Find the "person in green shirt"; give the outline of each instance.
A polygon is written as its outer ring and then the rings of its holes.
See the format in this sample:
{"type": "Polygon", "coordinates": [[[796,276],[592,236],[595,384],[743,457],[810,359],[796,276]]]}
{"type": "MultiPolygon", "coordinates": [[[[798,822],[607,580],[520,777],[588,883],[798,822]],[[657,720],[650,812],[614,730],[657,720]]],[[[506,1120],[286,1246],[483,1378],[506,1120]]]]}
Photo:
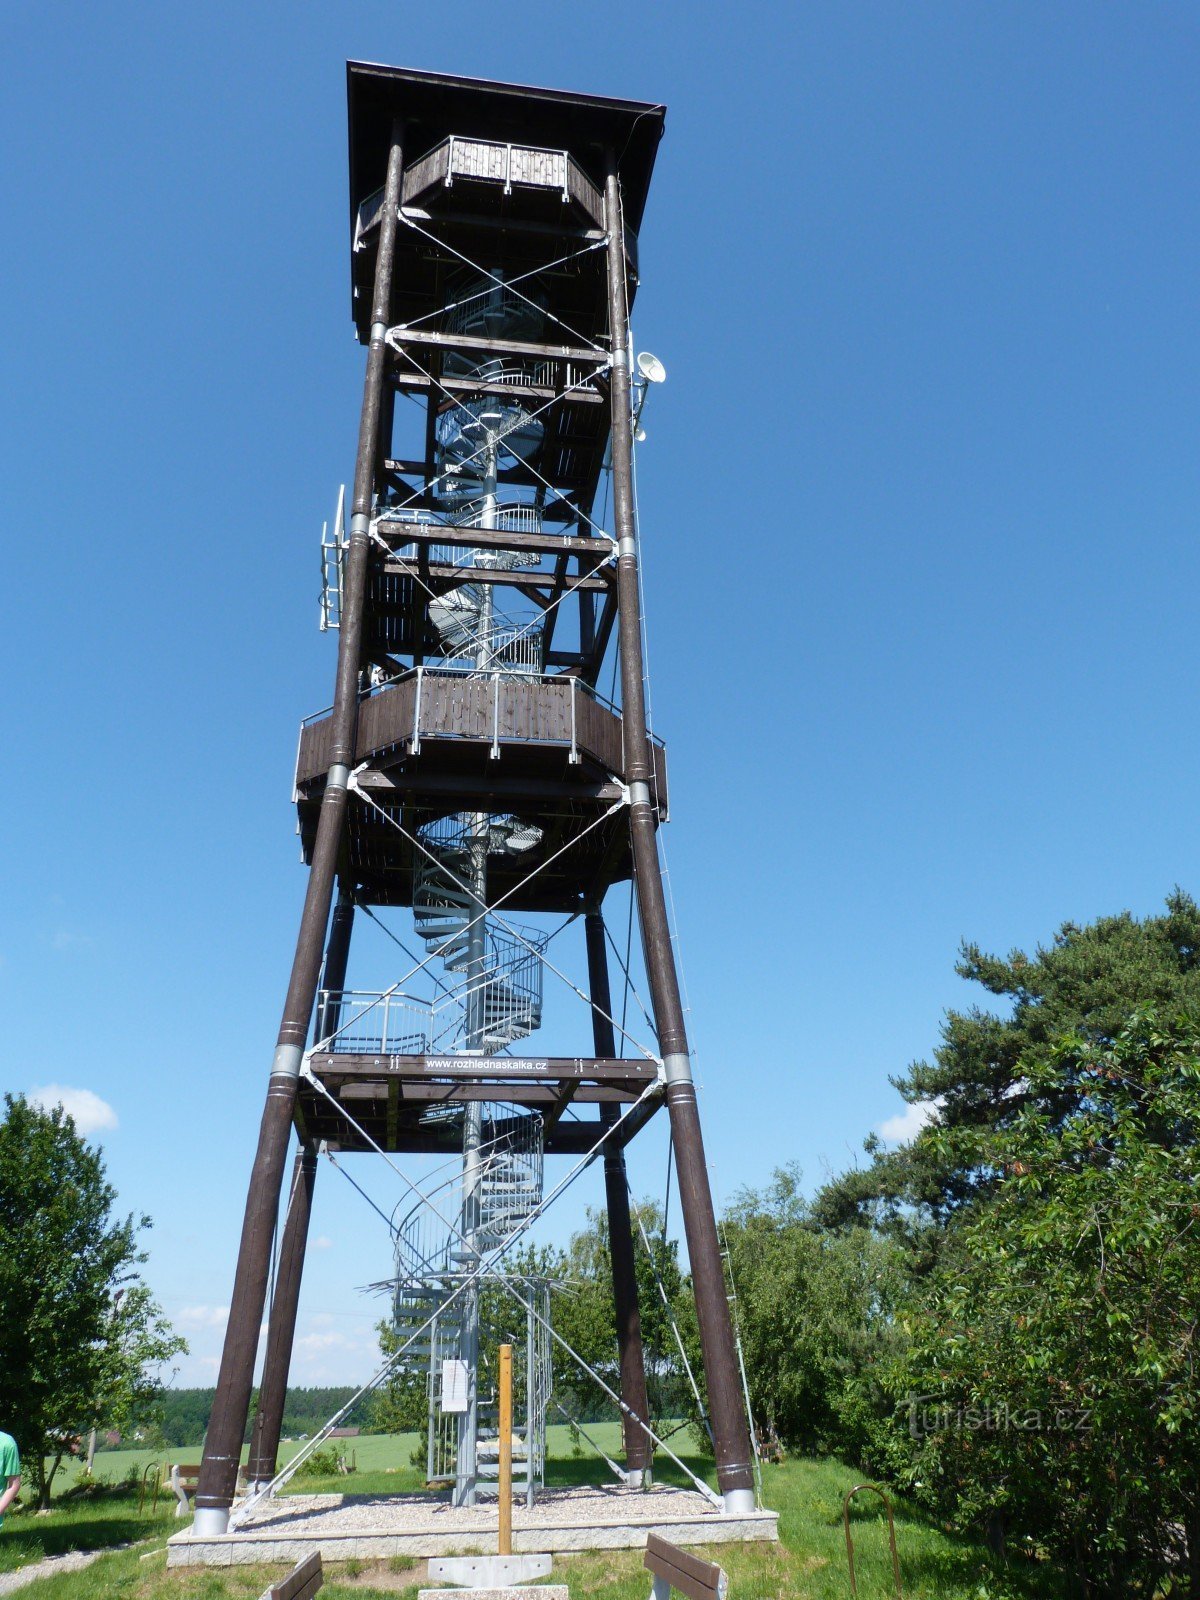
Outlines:
{"type": "Polygon", "coordinates": [[[21,1487],[21,1472],[19,1452],[15,1440],[7,1433],[0,1431],[0,1481],[4,1486],[0,1493],[0,1526],[3,1526],[3,1514],[15,1499],[21,1487]]]}

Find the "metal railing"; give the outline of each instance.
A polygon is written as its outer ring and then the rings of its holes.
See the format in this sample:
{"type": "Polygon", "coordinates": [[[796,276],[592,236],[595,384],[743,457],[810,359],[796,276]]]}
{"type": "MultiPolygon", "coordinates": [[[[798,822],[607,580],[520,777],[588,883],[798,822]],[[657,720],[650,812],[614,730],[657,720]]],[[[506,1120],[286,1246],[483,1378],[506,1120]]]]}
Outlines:
{"type": "Polygon", "coordinates": [[[402,993],[391,991],[358,991],[320,990],[317,998],[318,1016],[328,1006],[333,1007],[342,1019],[335,1033],[327,1041],[320,1041],[331,1054],[432,1054],[454,1030],[454,1022],[439,1013],[440,1006],[402,993]]]}
{"type": "Polygon", "coordinates": [[[504,194],[512,193],[513,184],[560,189],[564,203],[569,199],[568,174],[570,156],[567,150],[499,142],[451,135],[448,140],[447,164],[445,186],[450,187],[456,177],[504,183],[504,194]]]}
{"type": "MultiPolygon", "coordinates": [[[[578,700],[585,697],[620,719],[620,706],[580,679],[533,668],[509,673],[497,671],[481,674],[474,664],[446,662],[435,667],[419,666],[363,687],[358,695],[361,702],[412,680],[416,686],[410,747],[412,755],[420,754],[422,733],[421,718],[424,682],[426,678],[452,677],[483,678],[493,682],[491,755],[496,759],[500,756],[499,707],[499,683],[503,679],[559,685],[569,682],[571,697],[571,733],[568,739],[555,739],[541,733],[536,736],[523,736],[505,732],[502,739],[507,743],[558,744],[568,748],[570,762],[577,765],[580,760],[578,733],[578,700]]],[[[299,796],[299,768],[305,729],[326,719],[332,712],[331,705],[300,719],[293,785],[293,804],[299,796]]],[[[665,750],[665,740],[651,732],[648,739],[654,749],[665,750]]],[[[438,729],[437,738],[478,737],[470,735],[457,735],[438,729]]]]}

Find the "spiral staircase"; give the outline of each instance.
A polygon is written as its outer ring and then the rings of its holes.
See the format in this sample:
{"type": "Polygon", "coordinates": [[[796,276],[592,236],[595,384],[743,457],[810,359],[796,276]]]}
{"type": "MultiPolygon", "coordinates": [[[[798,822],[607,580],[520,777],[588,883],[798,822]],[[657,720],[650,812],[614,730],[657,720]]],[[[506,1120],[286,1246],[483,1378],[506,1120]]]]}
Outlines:
{"type": "MultiPolygon", "coordinates": [[[[540,1207],[543,1192],[541,1118],[533,1114],[514,1117],[510,1107],[484,1108],[480,1125],[489,1135],[475,1153],[471,1174],[461,1164],[426,1191],[425,1197],[394,1224],[395,1274],[392,1286],[393,1325],[400,1342],[409,1341],[399,1364],[404,1371],[425,1377],[428,1430],[426,1479],[432,1484],[452,1484],[463,1503],[496,1490],[499,1447],[497,1407],[492,1397],[474,1394],[471,1482],[461,1469],[463,1414],[449,1407],[444,1386],[445,1364],[470,1368],[477,1388],[480,1339],[488,1340],[487,1290],[504,1278],[503,1268],[482,1274],[476,1285],[468,1281],[480,1255],[499,1245],[540,1207]]],[[[518,1289],[527,1302],[525,1347],[520,1359],[524,1425],[515,1424],[512,1442],[514,1480],[531,1500],[544,1468],[546,1415],[552,1376],[548,1332],[548,1285],[520,1279],[518,1289]]],[[[511,1330],[515,1301],[501,1288],[490,1309],[507,1314],[505,1328],[511,1330]]]]}
{"type": "MultiPolygon", "coordinates": [[[[476,1102],[445,1108],[462,1121],[463,1157],[455,1171],[397,1225],[393,1315],[397,1334],[414,1340],[404,1359],[427,1372],[429,1481],[453,1483],[455,1503],[469,1504],[495,1486],[499,1454],[494,1406],[480,1391],[480,1353],[489,1293],[506,1269],[478,1274],[479,1261],[534,1215],[542,1200],[542,1118],[476,1102]],[[448,1372],[465,1382],[468,1400],[446,1389],[448,1372]]],[[[417,936],[457,981],[451,992],[462,1007],[465,1051],[496,1056],[541,1026],[544,937],[535,930],[500,929],[487,913],[489,865],[517,860],[543,839],[539,825],[513,815],[461,812],[441,817],[420,827],[411,904],[417,936]]],[[[469,353],[449,353],[443,371],[457,380],[477,380],[488,392],[448,396],[435,421],[437,512],[382,506],[377,521],[541,532],[541,495],[501,502],[496,489],[501,471],[536,454],[544,426],[521,397],[495,391],[530,388],[540,373],[516,355],[475,362],[469,353]]],[[[497,585],[472,578],[470,573],[538,565],[536,554],[449,545],[431,548],[430,561],[463,571],[463,579],[428,597],[427,616],[447,668],[471,675],[540,674],[545,666],[541,617],[509,617],[497,610],[497,585]]],[[[545,319],[534,297],[499,280],[464,279],[446,323],[448,333],[515,342],[537,339],[545,319]]],[[[529,1310],[525,1344],[525,1429],[513,1439],[514,1465],[530,1496],[542,1470],[550,1364],[547,1319],[529,1310]]],[[[521,1295],[548,1303],[548,1289],[520,1278],[521,1295]]],[[[500,1299],[511,1313],[512,1297],[500,1289],[500,1299]]]]}

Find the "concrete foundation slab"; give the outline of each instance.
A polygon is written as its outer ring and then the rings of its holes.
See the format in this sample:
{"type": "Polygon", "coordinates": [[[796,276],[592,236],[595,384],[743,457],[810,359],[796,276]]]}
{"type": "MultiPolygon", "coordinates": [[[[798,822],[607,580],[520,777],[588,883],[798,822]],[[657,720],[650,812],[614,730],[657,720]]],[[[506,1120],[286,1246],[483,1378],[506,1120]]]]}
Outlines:
{"type": "Polygon", "coordinates": [[[534,1587],[516,1587],[464,1589],[418,1589],[418,1600],[447,1600],[448,1595],[455,1600],[569,1600],[569,1591],[567,1585],[545,1585],[534,1587]]]}
{"type": "MultiPolygon", "coordinates": [[[[385,1560],[398,1554],[416,1558],[495,1554],[498,1517],[494,1506],[452,1507],[446,1495],[412,1494],[395,1496],[307,1495],[286,1496],[259,1504],[235,1531],[218,1536],[197,1536],[189,1528],[173,1536],[168,1543],[168,1566],[294,1563],[318,1549],[324,1562],[385,1560]]],[[[513,1505],[513,1550],[523,1554],[643,1547],[651,1531],[679,1545],[777,1541],[777,1514],[767,1510],[727,1516],[698,1493],[659,1486],[646,1490],[615,1486],[544,1490],[534,1508],[513,1505]]]]}
{"type": "Polygon", "coordinates": [[[474,1590],[512,1588],[549,1575],[552,1569],[552,1554],[543,1552],[534,1554],[456,1556],[431,1559],[428,1564],[429,1581],[457,1586],[474,1590]]]}

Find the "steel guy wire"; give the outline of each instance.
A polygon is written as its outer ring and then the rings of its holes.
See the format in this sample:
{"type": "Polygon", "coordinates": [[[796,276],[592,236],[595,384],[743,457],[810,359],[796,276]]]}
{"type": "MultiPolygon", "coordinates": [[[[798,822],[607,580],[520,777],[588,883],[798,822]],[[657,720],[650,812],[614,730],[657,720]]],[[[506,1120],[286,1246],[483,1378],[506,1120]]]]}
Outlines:
{"type": "MultiPolygon", "coordinates": [[[[477,1263],[421,1328],[407,1340],[369,1387],[375,1387],[419,1334],[423,1332],[469,1285],[483,1279],[508,1253],[515,1243],[582,1172],[595,1161],[603,1145],[658,1085],[649,1083],[635,1102],[626,1107],[619,1119],[602,1130],[599,1138],[560,1182],[500,1244],[481,1253],[477,1263]]],[[[643,1419],[639,1417],[550,1323],[502,1276],[494,1280],[513,1297],[608,1395],[643,1431],[651,1441],[673,1460],[712,1504],[722,1505],[720,1498],[696,1476],[643,1419]]],[[[380,1155],[408,1187],[419,1193],[386,1152],[310,1071],[309,1080],[324,1094],[361,1137],[380,1155]]],[[[263,1494],[287,1480],[299,1463],[300,1455],[311,1453],[311,1449],[298,1454],[263,1494]]],[[[429,1208],[462,1243],[467,1242],[459,1227],[442,1217],[431,1204],[429,1208]]],[[[336,1424],[336,1418],[323,1429],[322,1440],[336,1424]]],[[[345,1416],[353,1400],[336,1415],[345,1416]]],[[[362,1389],[356,1399],[370,1391],[362,1389]]]]}
{"type": "MultiPolygon", "coordinates": [[[[360,1021],[375,1004],[400,990],[401,986],[429,966],[439,955],[443,956],[457,935],[451,935],[392,985],[375,998],[372,1003],[347,1021],[342,1023],[321,1041],[312,1047],[310,1054],[316,1052],[320,1045],[326,1044],[337,1037],[354,1022],[360,1021]]],[[[578,835],[564,845],[550,857],[495,902],[496,906],[502,905],[510,898],[574,844],[581,842],[583,838],[623,804],[625,800],[620,800],[596,818],[578,835]]],[[[363,800],[379,813],[406,838],[431,859],[437,860],[426,847],[393,818],[356,784],[358,768],[351,775],[350,786],[363,800]]],[[[487,915],[486,906],[462,931],[467,932],[487,915]]],[[[480,904],[474,892],[467,885],[461,884],[463,888],[476,903],[480,904]]],[[[656,1059],[647,1052],[643,1051],[652,1060],[656,1059]]],[[[505,927],[504,919],[497,918],[505,927]]]]}
{"type": "MultiPolygon", "coordinates": [[[[572,502],[529,461],[523,459],[522,464],[552,493],[554,500],[569,505],[579,519],[584,522],[616,549],[616,540],[586,513],[572,502]]],[[[392,345],[393,350],[407,360],[420,375],[429,379],[431,389],[436,388],[457,408],[464,411],[475,421],[474,415],[459,395],[449,389],[437,378],[426,372],[409,352],[392,345]]],[[[570,394],[583,391],[592,383],[595,375],[591,374],[564,386],[561,391],[527,414],[526,422],[535,420],[570,394]]],[[[392,509],[404,509],[414,504],[445,478],[453,475],[450,469],[445,469],[430,480],[422,490],[413,492],[392,509]]],[[[468,465],[486,452],[489,447],[486,443],[458,462],[458,467],[468,465]]],[[[500,434],[497,443],[506,435],[500,434]]]]}
{"type": "Polygon", "coordinates": [[[712,1433],[707,1411],[685,1348],[683,1339],[670,1301],[654,1260],[654,1255],[645,1229],[640,1210],[627,1179],[626,1184],[630,1202],[647,1255],[656,1286],[668,1317],[698,1410],[701,1421],[712,1440],[712,1433]]]}
{"type": "MultiPolygon", "coordinates": [[[[579,843],[596,827],[626,803],[623,799],[614,803],[583,830],[490,906],[484,903],[473,888],[449,869],[439,857],[354,783],[352,774],[351,783],[357,793],[423,854],[438,865],[454,885],[463,890],[482,910],[457,934],[444,941],[446,946],[491,914],[498,924],[528,951],[533,954],[586,1004],[617,1026],[616,1021],[571,979],[546,958],[545,954],[523,936],[515,926],[497,914],[497,909],[570,848],[579,843]]],[[[648,1060],[657,1063],[658,1058],[632,1035],[624,1034],[631,1044],[648,1060]]],[[[444,949],[440,945],[417,967],[398,982],[404,983],[444,949]]]]}
{"type": "MultiPolygon", "coordinates": [[[[633,981],[626,962],[622,960],[619,950],[606,924],[604,930],[606,938],[617,960],[625,979],[625,1004],[627,1008],[628,997],[631,992],[646,1023],[657,1038],[655,1021],[646,1007],[633,981]]],[[[623,1022],[627,1013],[627,1009],[623,1012],[623,1022]]]]}
{"type": "MultiPolygon", "coordinates": [[[[443,239],[423,228],[401,210],[399,214],[401,221],[474,270],[502,289],[508,287],[506,280],[476,262],[443,239]]],[[[517,296],[540,314],[562,327],[581,343],[601,355],[608,354],[568,323],[527,296],[517,291],[517,296]]],[[[608,248],[608,234],[603,239],[592,241],[586,246],[557,262],[538,267],[519,277],[514,282],[551,270],[556,266],[601,248],[608,248]]],[[[466,304],[479,296],[473,296],[462,302],[453,302],[466,304]]]]}

